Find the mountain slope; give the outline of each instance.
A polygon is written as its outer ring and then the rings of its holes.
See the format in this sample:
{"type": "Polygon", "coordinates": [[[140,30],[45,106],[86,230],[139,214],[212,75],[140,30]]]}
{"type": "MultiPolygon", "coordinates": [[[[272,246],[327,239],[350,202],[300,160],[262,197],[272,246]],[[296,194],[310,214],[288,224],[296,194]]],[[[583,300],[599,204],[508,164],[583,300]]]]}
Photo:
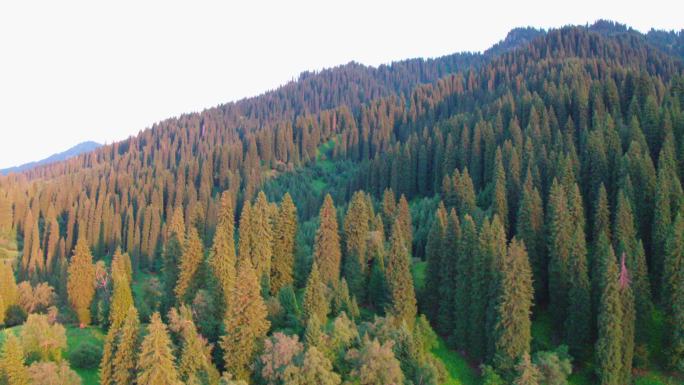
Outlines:
{"type": "Polygon", "coordinates": [[[0,169],[0,175],[6,175],[10,173],[16,173],[26,171],[36,167],[50,164],[69,159],[78,155],[89,152],[102,146],[101,144],[91,141],[87,141],[78,144],[62,152],[54,154],[42,160],[31,162],[17,166],[3,169],[0,169]]]}
{"type": "MultiPolygon", "coordinates": [[[[429,60],[409,60],[376,69],[355,64],[301,76],[299,80],[263,95],[162,122],[132,138],[59,163],[0,178],[0,209],[11,207],[0,228],[12,228],[26,246],[18,264],[21,276],[32,280],[51,279],[56,286],[66,278],[58,276],[78,238],[86,240],[96,259],[107,260],[118,246],[131,255],[133,270],[162,281],[167,294],[174,291],[173,263],[183,229],[190,229],[195,249],[211,248],[218,223],[233,228],[231,219],[240,218],[238,256],[259,261],[259,269],[270,270],[269,237],[285,238],[276,204],[287,193],[292,196],[299,220],[295,251],[290,256],[295,293],[306,286],[315,256],[324,256],[345,279],[347,293],[335,293],[333,317],[344,307],[354,319],[354,301],[364,310],[351,325],[383,343],[409,344],[410,334],[372,318],[389,308],[382,283],[410,302],[406,250],[424,265],[418,296],[420,311],[451,348],[463,351],[474,366],[485,362],[506,377],[522,352],[555,349],[557,343],[566,344],[579,367],[622,371],[618,375],[630,377],[632,360],[645,372],[666,367],[659,348],[647,341],[654,314],[675,312],[665,275],[675,273],[666,258],[675,258],[684,199],[684,65],[679,57],[650,43],[643,35],[611,25],[594,27],[568,27],[548,31],[518,30],[488,53],[455,55],[429,60]],[[617,293],[617,282],[606,283],[620,269],[621,306],[637,315],[620,317],[614,324],[625,325],[623,340],[597,344],[607,327],[598,327],[604,289],[617,293]],[[534,317],[550,319],[552,337],[541,347],[530,334],[532,300],[534,317]],[[595,346],[626,348],[609,354],[626,362],[604,369],[602,361],[590,362],[595,346]],[[324,227],[317,231],[316,213],[325,194],[330,193],[338,210],[327,199],[324,227]],[[502,314],[499,298],[518,295],[505,303],[516,311],[502,314]],[[374,277],[378,296],[364,285],[374,277]],[[508,275],[507,266],[531,280],[508,275]],[[385,266],[398,281],[386,282],[385,266]],[[248,249],[259,246],[257,258],[248,249]],[[616,256],[625,256],[619,269],[616,256]],[[513,334],[506,325],[520,327],[513,334]],[[526,287],[506,287],[517,282],[526,287]]],[[[397,345],[401,368],[412,382],[425,377],[438,384],[438,368],[402,355],[410,346],[397,345]]],[[[299,334],[305,327],[297,315],[273,314],[273,331],[288,330],[299,334]]],[[[201,267],[196,284],[203,296],[212,291],[210,269],[201,267]]],[[[279,312],[279,298],[268,292],[268,272],[262,280],[270,311],[279,312]]],[[[334,355],[336,369],[359,364],[354,355],[334,355]]],[[[206,327],[209,342],[217,342],[219,327],[206,327]]],[[[368,352],[357,337],[346,349],[368,352]]],[[[199,295],[187,303],[200,308],[207,300],[199,295]]],[[[339,373],[352,382],[356,368],[339,373]]],[[[425,340],[435,340],[424,323],[425,340]]]]}

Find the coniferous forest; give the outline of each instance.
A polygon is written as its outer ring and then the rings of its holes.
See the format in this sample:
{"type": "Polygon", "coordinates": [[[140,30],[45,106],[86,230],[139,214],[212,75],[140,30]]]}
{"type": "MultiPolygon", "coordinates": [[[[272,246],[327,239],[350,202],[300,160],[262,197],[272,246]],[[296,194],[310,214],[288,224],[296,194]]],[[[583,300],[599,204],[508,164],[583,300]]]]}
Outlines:
{"type": "Polygon", "coordinates": [[[312,384],[332,385],[545,384],[684,384],[684,32],[651,31],[645,35],[614,22],[549,30],[517,29],[484,53],[460,53],[429,60],[413,59],[374,68],[355,63],[308,74],[263,95],[162,121],[132,137],[67,160],[0,177],[0,328],[0,385],[89,384],[117,385],[312,384]]]}

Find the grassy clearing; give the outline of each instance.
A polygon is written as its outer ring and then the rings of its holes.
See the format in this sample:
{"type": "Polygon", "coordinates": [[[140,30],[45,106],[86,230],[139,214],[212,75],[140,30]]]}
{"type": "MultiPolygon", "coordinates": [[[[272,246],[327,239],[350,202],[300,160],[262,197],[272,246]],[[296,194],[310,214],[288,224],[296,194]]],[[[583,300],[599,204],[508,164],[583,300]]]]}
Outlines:
{"type": "MultiPolygon", "coordinates": [[[[102,347],[104,343],[104,335],[100,329],[95,327],[90,327],[81,329],[76,326],[69,326],[66,328],[67,340],[66,358],[69,359],[71,353],[82,343],[90,343],[96,346],[102,347]]],[[[99,377],[98,368],[84,369],[76,368],[72,366],[72,367],[76,373],[80,376],[83,382],[83,385],[97,385],[99,382],[99,377]]]]}
{"type": "Polygon", "coordinates": [[[422,261],[412,264],[412,273],[414,282],[414,286],[418,289],[422,289],[424,285],[426,272],[427,262],[422,261]]]}
{"type": "Polygon", "coordinates": [[[447,373],[447,379],[444,385],[479,385],[479,376],[473,368],[471,368],[465,358],[455,351],[448,349],[444,341],[440,337],[438,346],[432,350],[433,355],[441,360],[445,366],[447,373]]]}

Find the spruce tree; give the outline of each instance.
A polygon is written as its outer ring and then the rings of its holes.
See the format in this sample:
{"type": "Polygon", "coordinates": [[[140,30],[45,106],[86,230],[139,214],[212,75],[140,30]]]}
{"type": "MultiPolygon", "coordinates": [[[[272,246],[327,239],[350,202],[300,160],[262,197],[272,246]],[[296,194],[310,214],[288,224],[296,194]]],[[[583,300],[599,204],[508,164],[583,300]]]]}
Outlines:
{"type": "Polygon", "coordinates": [[[410,326],[414,323],[417,312],[416,300],[413,282],[409,266],[409,255],[404,241],[401,237],[400,225],[398,221],[395,221],[390,242],[390,248],[387,259],[387,279],[391,302],[390,313],[396,317],[399,322],[404,322],[410,326]]]}
{"type": "Polygon", "coordinates": [[[512,374],[517,362],[526,354],[528,361],[531,339],[531,311],[533,303],[533,297],[532,275],[528,257],[524,243],[520,242],[514,238],[509,245],[503,267],[498,299],[495,331],[495,362],[497,369],[503,373],[512,374]]]}
{"type": "Polygon", "coordinates": [[[495,215],[490,223],[489,232],[484,234],[484,238],[480,239],[481,242],[480,247],[482,253],[487,264],[487,270],[486,274],[488,278],[485,282],[486,286],[485,290],[486,294],[485,299],[484,328],[485,356],[488,362],[495,358],[497,336],[496,331],[496,327],[498,319],[498,308],[503,290],[505,263],[507,256],[506,236],[503,224],[497,214],[495,215]]]}
{"type": "Polygon", "coordinates": [[[619,384],[630,384],[632,379],[632,366],[634,354],[635,340],[635,300],[632,288],[632,284],[630,274],[626,262],[626,256],[623,252],[621,259],[619,279],[619,292],[622,314],[622,336],[623,340],[621,344],[622,350],[622,369],[619,384]]]}
{"type": "Polygon", "coordinates": [[[238,262],[237,276],[241,278],[236,282],[230,297],[228,309],[225,321],[225,335],[221,337],[220,345],[223,350],[226,369],[239,380],[248,380],[250,376],[249,366],[253,361],[260,345],[269,329],[270,323],[267,319],[267,309],[260,292],[260,287],[256,273],[252,267],[249,258],[238,262]]]}
{"type": "Polygon", "coordinates": [[[270,279],[271,270],[273,231],[269,213],[269,204],[264,192],[260,191],[252,208],[250,225],[251,229],[250,242],[252,263],[260,282],[270,279]]]}
{"type": "Polygon", "coordinates": [[[544,216],[542,200],[536,187],[533,187],[531,171],[528,169],[525,183],[523,189],[518,211],[516,237],[525,243],[532,268],[535,297],[538,302],[545,300],[547,292],[547,273],[545,256],[544,229],[544,216]]]}
{"type": "Polygon", "coordinates": [[[74,254],[71,259],[68,270],[68,276],[67,289],[70,303],[76,313],[81,326],[87,325],[91,322],[90,310],[90,306],[95,293],[95,266],[92,261],[92,256],[89,248],[87,242],[84,237],[79,237],[77,244],[74,250],[74,254]]]}
{"type": "Polygon", "coordinates": [[[318,266],[322,281],[327,285],[336,285],[339,280],[341,259],[341,251],[336,212],[331,195],[327,194],[325,198],[319,214],[319,227],[316,234],[313,255],[314,260],[318,266]]]}
{"type": "Polygon", "coordinates": [[[184,246],[182,255],[180,261],[178,280],[175,289],[176,298],[179,303],[186,302],[194,294],[192,290],[195,284],[197,274],[204,259],[204,254],[201,240],[198,232],[195,226],[190,226],[184,246]]]}
{"type": "Polygon", "coordinates": [[[440,202],[429,232],[426,247],[427,267],[426,265],[424,295],[431,300],[426,303],[424,311],[430,320],[436,322],[439,310],[441,277],[441,271],[445,252],[444,247],[447,224],[447,212],[443,202],[440,202]]]}
{"type": "Polygon", "coordinates": [[[397,208],[397,219],[400,225],[399,229],[400,229],[402,233],[402,237],[410,256],[412,253],[413,236],[412,225],[412,220],[409,205],[407,199],[403,193],[400,197],[397,208]]]}
{"type": "Polygon", "coordinates": [[[363,192],[359,191],[353,195],[344,219],[345,251],[344,274],[350,286],[352,293],[359,298],[364,298],[363,291],[364,289],[366,269],[368,265],[367,247],[370,229],[370,210],[367,206],[367,201],[363,192]]]}
{"type": "Polygon", "coordinates": [[[303,308],[304,316],[306,321],[312,317],[315,317],[323,321],[327,320],[327,315],[329,311],[329,303],[326,291],[327,289],[321,278],[317,263],[314,260],[307,282],[304,293],[303,304],[303,308]]]}
{"type": "Polygon", "coordinates": [[[489,283],[491,279],[491,262],[490,255],[487,251],[486,246],[490,241],[491,235],[491,224],[486,217],[479,231],[476,250],[473,255],[472,272],[470,295],[471,300],[468,313],[469,317],[468,344],[468,351],[475,361],[482,361],[486,351],[486,330],[485,325],[486,321],[487,301],[489,294],[489,283]]]}
{"type": "Polygon", "coordinates": [[[17,286],[11,264],[7,263],[0,263],[0,325],[4,324],[6,314],[6,310],[17,302],[18,296],[17,286]]]}
{"type": "Polygon", "coordinates": [[[137,355],[139,345],[140,325],[137,309],[133,306],[130,306],[127,312],[126,318],[121,326],[116,343],[116,350],[113,356],[112,364],[113,366],[113,383],[119,385],[130,385],[135,384],[137,355]]]}
{"type": "Polygon", "coordinates": [[[596,272],[602,285],[600,292],[600,301],[598,311],[598,339],[596,343],[596,371],[601,385],[621,385],[623,365],[623,356],[622,352],[623,336],[622,321],[623,315],[620,294],[618,268],[613,250],[608,243],[604,235],[600,235],[599,244],[608,244],[608,250],[601,248],[595,257],[601,260],[599,264],[601,269],[596,272]]]}
{"type": "Polygon", "coordinates": [[[594,212],[592,236],[595,242],[598,238],[599,234],[605,234],[609,240],[611,239],[610,216],[610,209],[608,201],[607,192],[605,187],[602,183],[599,188],[598,199],[595,205],[594,212]]]}
{"type": "Polygon", "coordinates": [[[239,224],[238,257],[238,261],[248,259],[252,262],[252,243],[251,238],[253,233],[251,228],[252,226],[252,208],[249,201],[245,201],[242,210],[240,217],[239,224]]]}
{"type": "Polygon", "coordinates": [[[491,204],[492,214],[494,215],[498,215],[503,224],[507,233],[508,230],[508,203],[507,196],[506,175],[503,164],[501,149],[497,147],[495,158],[495,162],[494,175],[491,204]]]}
{"type": "Polygon", "coordinates": [[[230,193],[226,191],[221,194],[221,203],[218,215],[218,222],[214,236],[211,254],[209,262],[213,273],[219,285],[221,304],[224,313],[227,306],[227,300],[236,280],[236,261],[234,231],[234,216],[232,200],[230,193]]]}
{"type": "Polygon", "coordinates": [[[461,231],[461,239],[457,247],[456,276],[454,283],[454,319],[453,342],[459,348],[464,349],[468,346],[467,341],[469,322],[470,303],[476,299],[472,297],[471,289],[472,285],[471,282],[473,273],[473,262],[476,257],[478,237],[476,226],[470,214],[465,214],[461,231]]]}
{"type": "MultiPolygon", "coordinates": [[[[131,291],[129,277],[126,271],[113,262],[112,265],[112,271],[113,293],[111,298],[109,320],[112,327],[117,327],[123,323],[127,315],[129,308],[133,306],[133,299],[131,291]]],[[[114,261],[118,260],[122,258],[120,249],[116,250],[114,258],[114,261]]]]}
{"type": "Polygon", "coordinates": [[[168,334],[166,325],[162,321],[158,312],[154,312],[150,320],[150,323],[147,328],[148,333],[144,338],[142,342],[139,357],[137,361],[137,372],[136,383],[139,385],[181,385],[174,361],[172,342],[168,334]]]}
{"type": "Polygon", "coordinates": [[[573,228],[567,202],[567,197],[563,186],[554,179],[548,200],[548,211],[547,224],[549,265],[548,266],[549,308],[555,325],[563,325],[567,319],[568,299],[569,260],[571,251],[573,228]]]}
{"type": "Polygon", "coordinates": [[[168,230],[168,236],[165,246],[164,244],[162,274],[164,289],[164,296],[162,302],[164,309],[169,309],[175,301],[175,288],[178,281],[180,260],[183,254],[183,245],[185,237],[185,225],[182,207],[176,207],[173,214],[168,230]]]}
{"type": "Polygon", "coordinates": [[[183,324],[180,331],[182,342],[178,368],[179,378],[186,384],[214,384],[218,383],[220,375],[211,360],[211,352],[212,348],[202,336],[198,332],[189,309],[183,304],[181,311],[183,324]]]}
{"type": "Polygon", "coordinates": [[[630,289],[633,294],[635,302],[636,322],[636,328],[639,330],[638,335],[638,341],[645,343],[646,336],[645,333],[653,307],[648,272],[646,264],[645,255],[641,242],[637,240],[637,233],[635,227],[635,221],[632,212],[632,206],[623,191],[619,190],[618,195],[615,218],[614,231],[614,245],[617,255],[625,258],[631,284],[630,289]]]}
{"type": "Polygon", "coordinates": [[[666,256],[665,268],[663,276],[663,303],[666,304],[666,318],[669,331],[668,336],[669,345],[668,349],[669,363],[671,367],[679,371],[684,371],[684,210],[681,210],[676,217],[671,229],[665,246],[666,256]]]}
{"type": "Polygon", "coordinates": [[[104,340],[103,352],[99,367],[99,377],[101,385],[114,385],[114,365],[113,360],[116,350],[117,339],[120,327],[112,325],[109,330],[104,340]]]}
{"type": "Polygon", "coordinates": [[[565,332],[565,338],[573,355],[578,356],[589,341],[590,337],[591,311],[591,286],[588,274],[586,242],[585,238],[583,205],[578,185],[574,184],[568,197],[571,222],[573,226],[568,264],[568,302],[567,317],[564,328],[565,332]]]}
{"type": "Polygon", "coordinates": [[[455,296],[455,288],[457,276],[458,251],[461,235],[460,221],[453,207],[449,214],[446,231],[444,235],[443,246],[444,251],[443,258],[442,267],[440,272],[439,300],[438,306],[437,327],[438,332],[444,335],[450,335],[454,328],[455,296]]]}
{"type": "Polygon", "coordinates": [[[541,372],[537,366],[531,361],[529,353],[525,352],[519,362],[516,366],[516,377],[512,385],[540,385],[542,380],[542,376],[541,372]]]}
{"type": "Polygon", "coordinates": [[[277,293],[282,288],[288,285],[292,285],[294,281],[294,265],[295,239],[297,231],[297,210],[289,193],[286,193],[283,198],[279,209],[275,227],[274,228],[274,239],[273,258],[270,287],[273,294],[277,293]]]}

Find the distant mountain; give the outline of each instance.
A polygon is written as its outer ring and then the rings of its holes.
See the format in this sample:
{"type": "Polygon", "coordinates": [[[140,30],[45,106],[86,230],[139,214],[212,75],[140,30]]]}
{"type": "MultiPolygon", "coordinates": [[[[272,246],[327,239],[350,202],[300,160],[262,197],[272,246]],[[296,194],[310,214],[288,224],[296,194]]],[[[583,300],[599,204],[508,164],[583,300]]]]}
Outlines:
{"type": "Polygon", "coordinates": [[[54,154],[44,159],[4,169],[0,169],[0,175],[6,175],[13,172],[22,172],[33,168],[39,166],[61,161],[93,150],[102,146],[101,144],[91,141],[86,141],[76,145],[63,152],[54,154]]]}

